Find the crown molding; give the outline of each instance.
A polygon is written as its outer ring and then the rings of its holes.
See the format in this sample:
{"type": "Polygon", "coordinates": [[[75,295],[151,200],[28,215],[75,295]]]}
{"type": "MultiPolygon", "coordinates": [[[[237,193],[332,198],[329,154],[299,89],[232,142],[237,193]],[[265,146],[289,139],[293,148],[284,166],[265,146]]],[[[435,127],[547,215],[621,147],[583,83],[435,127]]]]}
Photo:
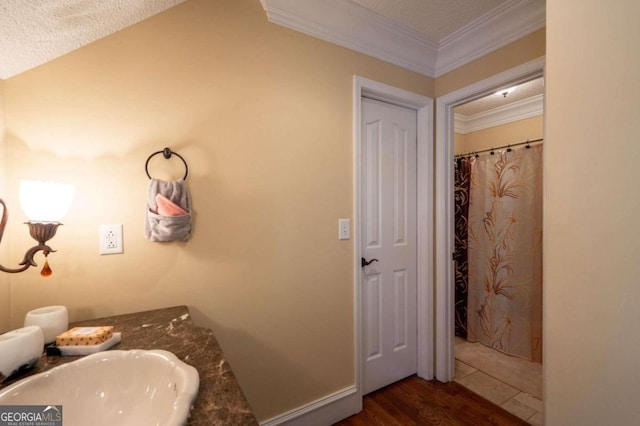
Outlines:
{"type": "Polygon", "coordinates": [[[543,95],[537,95],[530,98],[515,102],[483,112],[469,116],[463,116],[459,114],[454,114],[454,125],[455,133],[465,134],[480,130],[497,126],[532,117],[542,115],[544,111],[543,95]]]}
{"type": "Polygon", "coordinates": [[[546,26],[546,4],[544,0],[510,0],[443,39],[439,43],[435,77],[438,77],[452,70],[472,61],[538,30],[546,26]]]}
{"type": "Polygon", "coordinates": [[[359,52],[427,76],[434,75],[437,51],[437,44],[419,33],[383,17],[353,2],[341,0],[260,0],[271,22],[359,52]]]}
{"type": "Polygon", "coordinates": [[[439,42],[432,40],[420,33],[348,0],[260,0],[270,22],[359,52],[433,78],[437,77],[531,33],[545,26],[545,0],[511,0],[467,25],[439,42]]]}

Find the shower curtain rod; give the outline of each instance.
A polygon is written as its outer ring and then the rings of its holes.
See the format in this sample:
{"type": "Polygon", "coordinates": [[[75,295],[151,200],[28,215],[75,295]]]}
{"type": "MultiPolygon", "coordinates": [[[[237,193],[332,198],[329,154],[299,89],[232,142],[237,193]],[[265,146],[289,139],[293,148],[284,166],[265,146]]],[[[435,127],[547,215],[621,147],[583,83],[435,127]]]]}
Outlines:
{"type": "Polygon", "coordinates": [[[508,151],[513,147],[524,145],[529,145],[533,143],[543,142],[544,138],[539,138],[535,139],[529,140],[524,141],[496,147],[469,152],[462,154],[455,155],[454,158],[464,157],[471,156],[476,156],[481,153],[488,152],[492,153],[496,150],[505,149],[505,147],[508,151]]]}

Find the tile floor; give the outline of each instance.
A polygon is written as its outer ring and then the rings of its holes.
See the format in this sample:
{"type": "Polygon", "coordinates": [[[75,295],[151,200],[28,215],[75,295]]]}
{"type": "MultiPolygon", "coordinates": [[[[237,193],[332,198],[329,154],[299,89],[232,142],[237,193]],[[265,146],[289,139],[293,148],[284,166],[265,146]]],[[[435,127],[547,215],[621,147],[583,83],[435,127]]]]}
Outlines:
{"type": "Polygon", "coordinates": [[[455,381],[531,424],[542,425],[542,404],[541,365],[509,356],[485,347],[478,343],[470,343],[456,337],[455,381]]]}

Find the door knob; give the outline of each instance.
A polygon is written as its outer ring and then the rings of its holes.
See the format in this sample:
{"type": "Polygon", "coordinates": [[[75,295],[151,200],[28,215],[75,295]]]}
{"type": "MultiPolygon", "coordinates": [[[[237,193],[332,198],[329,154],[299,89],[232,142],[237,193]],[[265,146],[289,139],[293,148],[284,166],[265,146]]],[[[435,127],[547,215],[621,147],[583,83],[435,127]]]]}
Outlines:
{"type": "Polygon", "coordinates": [[[368,265],[374,262],[376,262],[379,260],[377,259],[373,259],[369,261],[367,261],[363,256],[361,259],[361,267],[363,267],[363,268],[368,265]]]}

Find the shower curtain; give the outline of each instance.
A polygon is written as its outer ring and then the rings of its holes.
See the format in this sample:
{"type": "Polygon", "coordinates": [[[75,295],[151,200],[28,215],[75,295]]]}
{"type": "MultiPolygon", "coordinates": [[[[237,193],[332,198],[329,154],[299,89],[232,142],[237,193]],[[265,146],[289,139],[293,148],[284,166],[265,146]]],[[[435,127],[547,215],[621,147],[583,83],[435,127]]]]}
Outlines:
{"type": "Polygon", "coordinates": [[[468,341],[477,341],[497,350],[537,362],[542,362],[542,145],[523,149],[502,151],[472,159],[471,164],[467,243],[468,257],[467,334],[468,341]]]}
{"type": "Polygon", "coordinates": [[[454,309],[455,315],[455,335],[465,338],[467,337],[467,305],[468,283],[467,238],[469,201],[470,179],[471,164],[468,158],[461,157],[456,159],[455,166],[454,200],[455,206],[455,220],[454,224],[455,236],[454,254],[455,270],[455,305],[454,309]]]}

